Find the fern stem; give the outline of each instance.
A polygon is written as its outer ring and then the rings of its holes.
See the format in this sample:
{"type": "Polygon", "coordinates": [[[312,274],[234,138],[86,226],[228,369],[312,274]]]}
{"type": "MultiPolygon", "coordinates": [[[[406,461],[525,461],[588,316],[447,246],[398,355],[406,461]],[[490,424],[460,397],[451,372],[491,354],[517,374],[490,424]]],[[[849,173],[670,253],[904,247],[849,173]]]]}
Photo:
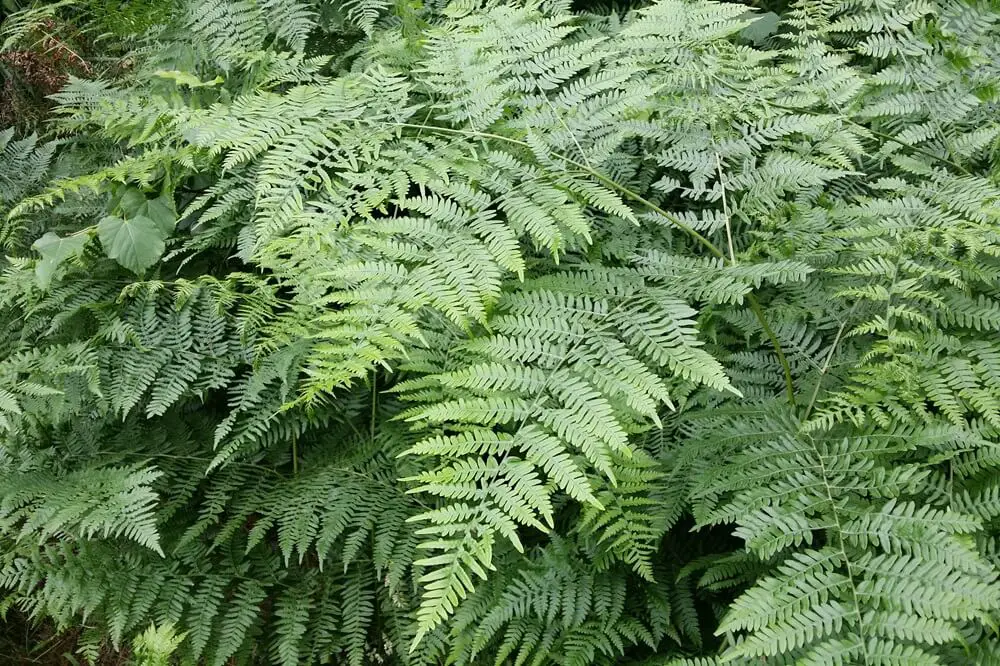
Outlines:
{"type": "Polygon", "coordinates": [[[291,440],[292,468],[293,466],[293,476],[298,476],[299,469],[298,466],[298,449],[297,442],[298,434],[293,432],[291,440]]]}
{"type": "Polygon", "coordinates": [[[829,369],[830,364],[838,346],[843,338],[848,322],[853,316],[861,301],[856,301],[841,323],[836,334],[832,344],[819,371],[819,377],[815,386],[809,402],[799,423],[805,424],[815,405],[824,378],[829,369]]]}
{"type": "Polygon", "coordinates": [[[801,419],[801,423],[805,423],[815,405],[824,378],[828,370],[830,362],[841,339],[847,323],[847,318],[841,324],[838,330],[832,345],[826,357],[823,365],[820,369],[818,378],[810,399],[801,419]]]}
{"type": "Polygon", "coordinates": [[[373,369],[372,376],[371,398],[370,421],[370,440],[374,445],[375,439],[377,416],[377,371],[373,369]]]}
{"type": "Polygon", "coordinates": [[[789,405],[794,408],[796,404],[793,380],[789,363],[784,353],[780,343],[772,329],[767,321],[759,302],[751,292],[746,297],[748,303],[752,311],[758,320],[764,332],[767,336],[775,350],[784,374],[786,395],[789,405]]]}
{"type": "Polygon", "coordinates": [[[717,170],[719,178],[723,208],[725,219],[725,225],[730,261],[734,266],[736,263],[731,225],[731,216],[727,202],[725,181],[719,154],[715,152],[717,170]]]}
{"type": "Polygon", "coordinates": [[[810,436],[809,439],[810,445],[817,457],[821,477],[834,519],[838,546],[846,569],[847,577],[851,592],[851,601],[858,624],[857,631],[859,638],[865,666],[870,666],[872,663],[865,640],[864,625],[864,618],[861,611],[856,576],[846,549],[840,513],[833,496],[830,480],[822,454],[810,436]]]}

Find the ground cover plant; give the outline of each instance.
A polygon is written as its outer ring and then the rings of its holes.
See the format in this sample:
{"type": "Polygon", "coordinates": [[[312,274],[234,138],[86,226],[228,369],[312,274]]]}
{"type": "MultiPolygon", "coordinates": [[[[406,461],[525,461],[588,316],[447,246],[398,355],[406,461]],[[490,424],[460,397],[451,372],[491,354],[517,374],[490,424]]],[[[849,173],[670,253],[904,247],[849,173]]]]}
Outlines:
{"type": "Polygon", "coordinates": [[[1000,6],[993,0],[806,0],[760,6],[693,0],[601,4],[558,1],[182,0],[172,3],[80,2],[14,7],[0,31],[0,66],[23,109],[0,134],[0,610],[72,636],[74,660],[117,657],[138,664],[445,664],[449,665],[999,664],[1000,333],[1000,6]]]}

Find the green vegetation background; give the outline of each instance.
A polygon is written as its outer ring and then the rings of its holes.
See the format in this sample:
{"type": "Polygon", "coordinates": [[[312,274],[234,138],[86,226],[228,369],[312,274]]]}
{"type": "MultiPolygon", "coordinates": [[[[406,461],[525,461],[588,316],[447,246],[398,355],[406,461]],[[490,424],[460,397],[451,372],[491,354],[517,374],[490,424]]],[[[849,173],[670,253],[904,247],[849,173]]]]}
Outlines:
{"type": "Polygon", "coordinates": [[[756,4],[692,0],[622,3],[335,0],[3,0],[0,33],[0,551],[0,659],[3,663],[455,665],[1000,664],[997,519],[1000,515],[1000,182],[1000,7],[995,0],[817,0],[756,4]]]}

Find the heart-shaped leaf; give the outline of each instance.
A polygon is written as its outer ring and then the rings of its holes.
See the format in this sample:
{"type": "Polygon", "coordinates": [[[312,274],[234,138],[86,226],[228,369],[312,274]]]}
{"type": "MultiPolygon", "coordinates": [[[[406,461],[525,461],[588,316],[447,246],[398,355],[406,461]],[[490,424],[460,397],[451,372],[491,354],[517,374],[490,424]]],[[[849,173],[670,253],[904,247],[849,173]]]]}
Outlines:
{"type": "Polygon", "coordinates": [[[35,272],[37,283],[43,290],[48,288],[56,271],[63,261],[80,253],[89,239],[87,235],[81,235],[62,238],[52,232],[48,232],[32,244],[32,248],[41,254],[41,259],[36,263],[35,272]]]}
{"type": "Polygon", "coordinates": [[[175,70],[159,70],[153,73],[153,76],[174,81],[177,86],[186,86],[193,89],[203,87],[214,87],[224,82],[223,78],[219,76],[212,80],[208,81],[203,81],[193,75],[186,72],[175,70]]]}
{"type": "Polygon", "coordinates": [[[173,208],[172,203],[164,197],[159,197],[155,199],[147,200],[135,211],[135,215],[144,216],[156,223],[166,237],[173,231],[177,220],[177,215],[173,208]]]}
{"type": "Polygon", "coordinates": [[[165,248],[164,240],[168,234],[157,222],[143,215],[137,215],[126,220],[118,217],[104,217],[97,225],[98,235],[108,257],[114,259],[122,266],[136,273],[140,273],[155,263],[162,254],[165,248]]]}
{"type": "Polygon", "coordinates": [[[751,23],[741,31],[740,35],[744,38],[757,44],[761,43],[777,31],[780,25],[780,17],[773,12],[769,12],[761,14],[751,23]]]}
{"type": "Polygon", "coordinates": [[[173,231],[178,217],[172,201],[168,196],[161,196],[154,199],[147,199],[145,194],[137,188],[129,186],[123,186],[115,190],[111,203],[110,211],[127,220],[140,216],[146,217],[153,221],[168,235],[173,231]]]}

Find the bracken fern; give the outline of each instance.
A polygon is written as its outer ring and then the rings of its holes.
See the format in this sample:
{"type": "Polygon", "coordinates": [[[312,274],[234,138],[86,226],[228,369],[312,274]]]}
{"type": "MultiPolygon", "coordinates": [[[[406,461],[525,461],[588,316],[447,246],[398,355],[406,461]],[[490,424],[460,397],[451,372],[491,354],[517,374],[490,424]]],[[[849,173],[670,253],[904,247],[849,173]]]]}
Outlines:
{"type": "Polygon", "coordinates": [[[568,2],[372,2],[197,0],[142,37],[131,71],[112,80],[71,79],[55,97],[51,139],[0,133],[0,235],[6,250],[0,288],[0,609],[15,605],[62,628],[88,623],[80,654],[94,657],[104,642],[190,663],[592,664],[631,661],[680,664],[985,664],[997,659],[1000,402],[1000,246],[997,173],[1000,11],[989,0],[795,2],[778,16],[709,0],[661,0],[639,8],[573,11],[568,2]]]}

